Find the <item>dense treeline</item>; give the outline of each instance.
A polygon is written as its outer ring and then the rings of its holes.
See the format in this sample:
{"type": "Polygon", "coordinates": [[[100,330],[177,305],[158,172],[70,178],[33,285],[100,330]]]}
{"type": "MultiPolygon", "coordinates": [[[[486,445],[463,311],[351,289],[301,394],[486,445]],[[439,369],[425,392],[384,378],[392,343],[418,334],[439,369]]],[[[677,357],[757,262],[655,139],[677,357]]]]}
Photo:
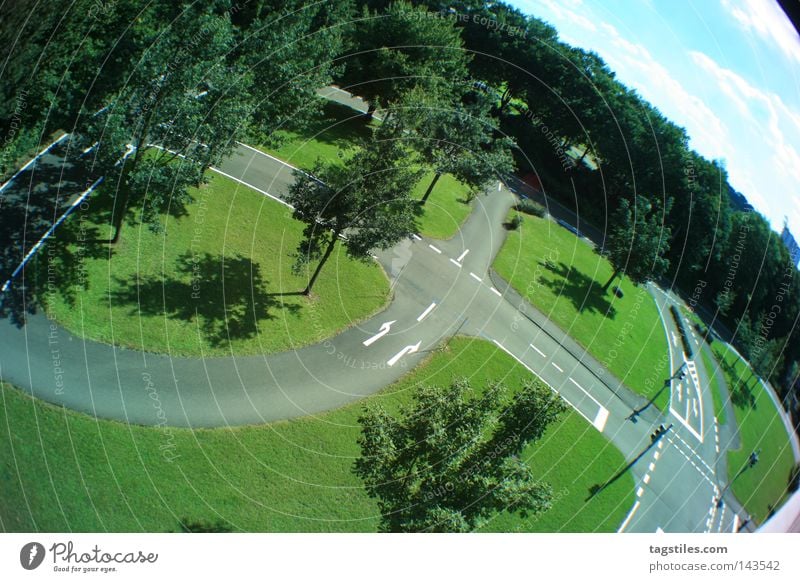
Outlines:
{"type": "MultiPolygon", "coordinates": [[[[724,162],[707,160],[688,147],[688,134],[635,92],[622,84],[599,56],[559,41],[555,28],[504,3],[486,3],[475,0],[413,2],[428,9],[430,18],[449,21],[461,34],[471,76],[497,91],[496,114],[503,130],[517,141],[516,168],[521,175],[536,172],[548,194],[576,208],[583,218],[607,231],[619,206],[642,196],[663,212],[664,253],[669,262],[664,278],[684,292],[691,305],[705,309],[721,328],[729,330],[735,344],[751,362],[760,375],[773,381],[797,422],[800,417],[800,334],[796,325],[800,309],[800,278],[783,243],[762,215],[733,209],[724,162]]],[[[382,0],[359,2],[360,9],[380,13],[389,9],[390,3],[382,0]]],[[[353,53],[373,42],[354,34],[346,46],[353,53]]]]}
{"type": "Polygon", "coordinates": [[[456,0],[396,3],[379,0],[308,3],[297,0],[216,0],[198,3],[157,0],[143,4],[134,0],[77,0],[66,12],[38,10],[32,14],[19,4],[0,7],[4,50],[0,80],[0,172],[7,176],[21,157],[59,129],[80,135],[85,147],[100,142],[92,158],[98,172],[120,183],[115,208],[116,239],[127,207],[147,183],[150,194],[144,215],[155,217],[170,199],[173,211],[190,202],[181,193],[204,178],[204,170],[232,149],[236,139],[269,140],[275,128],[305,125],[320,106],[314,90],[334,80],[395,117],[394,122],[417,136],[409,144],[441,171],[452,172],[475,188],[506,163],[496,143],[515,141],[514,163],[519,174],[537,173],[548,194],[575,206],[582,217],[609,233],[612,222],[644,197],[655,214],[642,223],[662,228],[655,237],[654,276],[662,276],[731,331],[734,342],[760,373],[777,385],[796,418],[800,418],[800,343],[796,323],[800,309],[800,280],[782,243],[760,214],[733,209],[724,163],[706,160],[688,147],[688,134],[620,81],[597,54],[563,44],[554,28],[503,3],[456,0]],[[463,148],[432,151],[424,137],[438,132],[463,148]],[[494,162],[477,173],[475,159],[462,157],[467,142],[494,162]],[[436,116],[419,117],[413,110],[422,101],[436,116]],[[477,86],[491,97],[488,109],[474,90],[477,86]],[[481,124],[492,140],[478,136],[481,124]]]}

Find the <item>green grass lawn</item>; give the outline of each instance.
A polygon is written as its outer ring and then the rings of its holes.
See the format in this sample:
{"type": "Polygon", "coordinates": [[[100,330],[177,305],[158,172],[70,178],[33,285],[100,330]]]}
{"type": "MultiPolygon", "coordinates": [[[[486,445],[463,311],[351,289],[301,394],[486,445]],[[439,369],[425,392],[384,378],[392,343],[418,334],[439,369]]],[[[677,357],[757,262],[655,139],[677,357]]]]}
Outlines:
{"type": "Polygon", "coordinates": [[[793,455],[786,430],[769,395],[744,361],[726,345],[715,340],[712,344],[712,350],[727,381],[741,440],[741,449],[728,452],[728,474],[730,480],[745,465],[750,454],[754,451],[759,451],[759,461],[753,469],[748,469],[737,478],[731,488],[735,495],[757,522],[762,523],[768,516],[771,508],[775,508],[783,501],[794,463],[793,455]]]}
{"type": "MultiPolygon", "coordinates": [[[[432,238],[443,239],[451,238],[465,221],[472,210],[472,204],[466,200],[468,189],[457,181],[452,175],[444,174],[439,179],[422,209],[422,213],[418,219],[419,230],[421,234],[432,238]]],[[[428,187],[433,177],[433,171],[425,173],[415,187],[412,193],[413,199],[421,199],[428,187]]]]}
{"type": "MultiPolygon", "coordinates": [[[[192,192],[196,202],[188,205],[186,216],[164,218],[164,233],[157,234],[141,224],[127,224],[110,258],[106,251],[86,260],[87,290],[76,295],[74,304],[58,293],[47,296],[48,311],[59,323],[79,336],[148,351],[187,355],[251,354],[277,352],[318,341],[380,310],[387,302],[389,283],[378,264],[351,261],[340,248],[325,266],[310,297],[292,295],[305,287],[306,278],[292,274],[292,256],[302,235],[303,224],[291,218],[286,207],[224,177],[212,174],[210,183],[192,192]]],[[[75,216],[75,222],[97,220],[99,233],[110,230],[89,210],[90,216],[75,216]]],[[[103,243],[92,243],[95,248],[107,249],[103,243]]],[[[47,257],[46,249],[36,257],[47,257]]]]}
{"type": "Polygon", "coordinates": [[[710,387],[713,401],[714,413],[720,425],[724,424],[728,421],[720,387],[720,380],[722,372],[713,357],[709,355],[705,349],[700,349],[701,358],[707,375],[710,379],[710,387]]]}
{"type": "MultiPolygon", "coordinates": [[[[647,398],[654,397],[670,374],[667,339],[655,302],[644,287],[636,287],[626,278],[614,282],[625,292],[622,299],[617,298],[609,291],[604,293],[601,288],[612,274],[611,264],[594,251],[591,246],[551,220],[520,214],[523,220],[519,229],[511,231],[494,264],[494,269],[524,297],[588,350],[596,359],[629,387],[647,398]]],[[[669,394],[663,390],[654,404],[663,410],[667,407],[669,394]]]]}
{"type": "MultiPolygon", "coordinates": [[[[261,150],[304,170],[311,171],[318,160],[324,164],[341,165],[358,150],[358,140],[369,138],[373,127],[380,122],[374,121],[367,123],[361,112],[331,101],[325,104],[323,118],[302,132],[278,131],[279,146],[258,146],[261,150]]],[[[422,210],[418,222],[420,234],[433,238],[446,239],[454,236],[471,211],[472,205],[466,202],[468,188],[461,184],[451,175],[445,174],[439,180],[422,210]]],[[[421,199],[433,176],[433,171],[426,171],[412,191],[412,198],[421,199]]],[[[410,153],[410,163],[418,164],[410,153]]]]}
{"type": "MultiPolygon", "coordinates": [[[[14,531],[176,531],[183,522],[219,523],[233,530],[262,531],[375,531],[377,504],[368,498],[351,468],[357,453],[358,419],[363,402],[315,417],[242,428],[189,431],[184,429],[154,429],[97,420],[34,400],[12,387],[1,386],[0,407],[4,436],[0,442],[0,530],[14,531]],[[158,447],[170,445],[172,462],[167,462],[158,447]]],[[[485,529],[496,531],[615,531],[634,501],[632,478],[628,474],[587,503],[589,487],[604,482],[625,464],[621,454],[577,413],[571,412],[549,428],[542,440],[524,453],[536,472],[552,484],[555,495],[553,508],[536,520],[502,514],[485,529]]],[[[485,341],[457,338],[402,380],[370,399],[396,411],[421,383],[442,385],[459,375],[469,377],[476,388],[500,378],[512,389],[531,376],[506,354],[485,341]]]]}

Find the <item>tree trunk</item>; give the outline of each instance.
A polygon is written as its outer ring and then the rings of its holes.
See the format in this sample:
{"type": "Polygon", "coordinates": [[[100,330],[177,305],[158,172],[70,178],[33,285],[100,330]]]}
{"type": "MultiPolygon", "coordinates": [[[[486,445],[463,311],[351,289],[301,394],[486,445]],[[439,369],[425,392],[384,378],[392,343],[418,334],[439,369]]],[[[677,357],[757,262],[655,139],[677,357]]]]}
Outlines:
{"type": "Polygon", "coordinates": [[[608,280],[602,288],[603,292],[607,292],[612,282],[616,279],[619,274],[619,270],[615,269],[609,280],[608,280]]]}
{"type": "Polygon", "coordinates": [[[433,179],[419,203],[420,205],[424,205],[426,202],[439,178],[440,178],[441,174],[440,172],[436,172],[433,179]]]}
{"type": "Polygon", "coordinates": [[[114,234],[110,242],[111,245],[116,245],[119,241],[125,215],[130,197],[130,191],[128,185],[123,185],[122,190],[122,198],[121,202],[117,208],[115,208],[116,211],[113,224],[114,228],[114,234]]]}
{"type": "Polygon", "coordinates": [[[307,285],[302,294],[305,295],[309,295],[313,286],[319,275],[324,265],[332,253],[338,238],[338,232],[333,232],[332,235],[331,240],[307,285]]]}

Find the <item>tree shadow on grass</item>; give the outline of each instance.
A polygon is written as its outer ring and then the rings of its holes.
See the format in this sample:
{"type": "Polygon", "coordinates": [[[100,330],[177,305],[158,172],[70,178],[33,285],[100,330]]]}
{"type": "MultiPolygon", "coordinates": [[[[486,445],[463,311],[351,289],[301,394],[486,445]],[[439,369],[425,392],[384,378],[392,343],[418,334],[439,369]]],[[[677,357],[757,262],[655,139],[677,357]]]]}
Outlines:
{"type": "Polygon", "coordinates": [[[719,366],[727,373],[728,377],[737,379],[733,386],[729,387],[731,401],[735,407],[742,408],[746,408],[754,410],[757,408],[756,404],[756,400],[751,382],[756,385],[758,381],[752,374],[747,381],[739,372],[734,365],[729,362],[723,357],[718,358],[719,366]]]}
{"type": "Polygon", "coordinates": [[[276,300],[276,295],[266,292],[267,283],[262,276],[259,265],[244,257],[238,255],[231,257],[213,256],[207,253],[199,254],[186,253],[178,259],[174,279],[141,281],[134,275],[127,279],[116,279],[116,290],[111,293],[113,302],[130,305],[130,315],[164,316],[182,321],[197,321],[205,339],[214,347],[225,345],[232,340],[254,338],[258,333],[258,326],[261,321],[274,319],[273,309],[279,308],[295,314],[301,306],[276,300]]]}
{"type": "Polygon", "coordinates": [[[553,291],[557,296],[567,298],[579,313],[597,313],[611,319],[615,318],[617,310],[608,299],[600,284],[590,277],[578,270],[562,262],[556,263],[552,261],[541,261],[540,264],[553,274],[553,278],[542,277],[542,283],[553,291]]]}

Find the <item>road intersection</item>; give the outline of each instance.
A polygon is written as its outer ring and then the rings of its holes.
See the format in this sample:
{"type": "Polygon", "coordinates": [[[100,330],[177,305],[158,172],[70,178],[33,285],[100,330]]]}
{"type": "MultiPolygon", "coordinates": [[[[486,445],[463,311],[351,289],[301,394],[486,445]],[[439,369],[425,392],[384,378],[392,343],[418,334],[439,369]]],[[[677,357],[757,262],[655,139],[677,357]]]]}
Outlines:
{"type": "MultiPolygon", "coordinates": [[[[718,468],[725,452],[715,447],[712,399],[701,368],[680,384],[673,383],[669,419],[652,406],[643,411],[635,423],[630,420],[631,410],[643,408],[646,402],[612,378],[590,355],[534,308],[524,302],[491,271],[491,265],[505,238],[503,221],[516,196],[503,186],[476,200],[473,212],[454,238],[443,241],[414,236],[375,256],[391,280],[393,300],[383,312],[321,343],[288,352],[263,356],[216,358],[179,358],[124,349],[78,338],[43,315],[32,316],[23,328],[0,320],[0,377],[42,399],[102,418],[152,426],[213,427],[261,423],[316,414],[359,400],[394,382],[455,333],[490,341],[562,396],[566,402],[623,453],[636,483],[636,500],[619,531],[736,531],[740,518],[728,503],[717,509],[717,501],[726,473],[718,468]],[[659,424],[673,422],[674,427],[654,443],[650,436],[659,424]]],[[[216,171],[281,202],[292,180],[292,167],[242,144],[216,171]]],[[[18,182],[33,184],[34,177],[22,175],[18,182]]],[[[670,341],[673,360],[678,361],[677,347],[670,341]]],[[[669,298],[664,297],[658,307],[664,312],[669,298]]],[[[670,318],[662,314],[668,336],[670,318]]],[[[47,163],[58,164],[56,151],[47,163]]],[[[72,180],[79,184],[85,177],[76,175],[72,180]]]]}

